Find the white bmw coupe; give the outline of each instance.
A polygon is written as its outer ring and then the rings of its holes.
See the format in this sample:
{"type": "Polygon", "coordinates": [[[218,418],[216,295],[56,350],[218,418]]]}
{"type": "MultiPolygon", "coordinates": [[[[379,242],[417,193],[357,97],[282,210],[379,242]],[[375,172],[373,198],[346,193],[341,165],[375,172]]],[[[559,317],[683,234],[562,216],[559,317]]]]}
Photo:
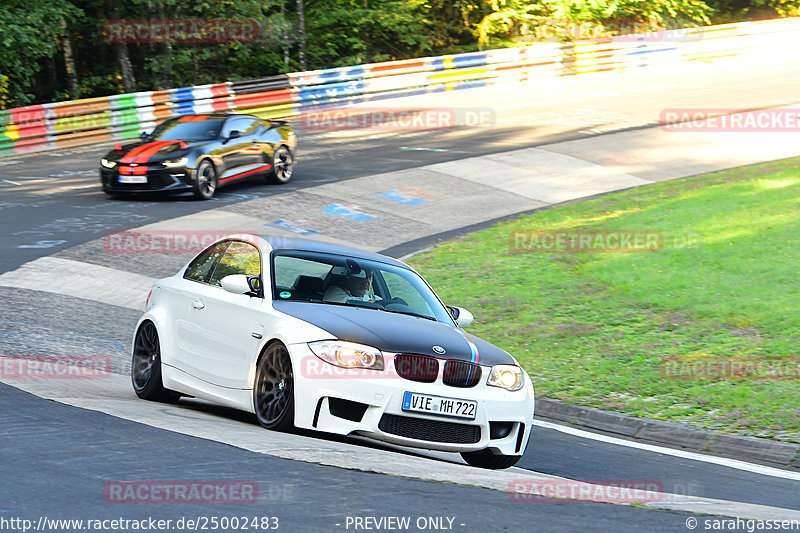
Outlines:
{"type": "Polygon", "coordinates": [[[405,446],[460,453],[468,464],[493,470],[513,466],[526,450],[533,422],[534,396],[531,380],[512,355],[462,330],[472,322],[472,315],[462,308],[445,306],[425,280],[405,263],[382,255],[312,240],[269,236],[231,235],[209,246],[179,272],[154,284],[134,336],[131,375],[136,395],[147,400],[174,401],[184,394],[254,413],[264,427],[280,431],[295,427],[346,435],[358,435],[405,446]]]}

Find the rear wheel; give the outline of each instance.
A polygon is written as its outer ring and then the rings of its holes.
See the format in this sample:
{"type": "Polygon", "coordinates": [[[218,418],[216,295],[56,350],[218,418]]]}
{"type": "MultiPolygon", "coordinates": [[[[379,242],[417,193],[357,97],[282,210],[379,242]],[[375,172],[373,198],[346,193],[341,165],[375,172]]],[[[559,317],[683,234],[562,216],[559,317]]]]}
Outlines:
{"type": "Polygon", "coordinates": [[[134,390],[139,398],[153,401],[174,402],[180,398],[180,394],[164,388],[161,375],[161,366],[160,345],[157,331],[153,323],[148,321],[143,323],[135,337],[131,368],[131,377],[134,390]]]}
{"type": "Polygon", "coordinates": [[[260,424],[266,428],[281,431],[291,430],[294,426],[294,400],[293,371],[290,356],[286,347],[281,342],[275,342],[269,346],[257,364],[253,393],[254,409],[260,424]]]}
{"type": "Polygon", "coordinates": [[[294,162],[294,158],[290,149],[284,145],[280,145],[275,151],[273,155],[272,168],[270,172],[266,175],[267,182],[274,184],[282,184],[288,182],[293,174],[294,162]]]}
{"type": "Polygon", "coordinates": [[[205,160],[200,163],[196,172],[196,178],[193,183],[193,192],[195,197],[202,200],[207,200],[213,197],[218,184],[218,179],[215,167],[210,161],[205,160]]]}
{"type": "Polygon", "coordinates": [[[473,452],[462,452],[461,456],[471,466],[488,469],[505,469],[514,465],[520,460],[522,456],[514,455],[493,454],[490,450],[486,449],[473,452]]]}

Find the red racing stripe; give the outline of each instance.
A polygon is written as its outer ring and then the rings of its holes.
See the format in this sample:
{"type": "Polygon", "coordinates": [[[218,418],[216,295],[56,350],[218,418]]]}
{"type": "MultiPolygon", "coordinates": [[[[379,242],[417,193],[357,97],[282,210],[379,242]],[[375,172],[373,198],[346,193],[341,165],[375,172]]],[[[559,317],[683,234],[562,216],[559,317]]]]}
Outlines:
{"type": "Polygon", "coordinates": [[[150,143],[146,143],[131,150],[120,160],[120,163],[131,163],[136,156],[142,151],[148,147],[150,143]]]}
{"type": "Polygon", "coordinates": [[[151,157],[164,148],[172,144],[176,143],[181,141],[156,141],[149,144],[148,148],[142,151],[134,158],[132,162],[139,164],[148,162],[151,157]]]}

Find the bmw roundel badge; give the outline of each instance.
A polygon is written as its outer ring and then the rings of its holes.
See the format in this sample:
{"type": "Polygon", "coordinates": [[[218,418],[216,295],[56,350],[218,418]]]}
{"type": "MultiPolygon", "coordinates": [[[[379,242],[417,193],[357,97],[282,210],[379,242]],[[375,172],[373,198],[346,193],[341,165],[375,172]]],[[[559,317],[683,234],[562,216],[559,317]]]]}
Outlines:
{"type": "Polygon", "coordinates": [[[435,352],[438,354],[445,354],[446,352],[446,350],[442,347],[438,345],[434,345],[432,348],[434,352],[435,352]]]}

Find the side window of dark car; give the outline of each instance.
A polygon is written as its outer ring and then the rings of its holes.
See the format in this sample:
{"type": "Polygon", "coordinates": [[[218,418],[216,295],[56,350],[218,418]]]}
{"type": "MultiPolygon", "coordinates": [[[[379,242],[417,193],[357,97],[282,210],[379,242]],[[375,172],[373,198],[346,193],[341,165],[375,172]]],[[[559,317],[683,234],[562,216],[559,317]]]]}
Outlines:
{"type": "Polygon", "coordinates": [[[210,284],[220,286],[220,280],[229,275],[242,274],[249,276],[260,276],[261,272],[261,257],[257,248],[252,244],[240,241],[231,241],[225,253],[219,261],[209,281],[210,284]]]}
{"type": "Polygon", "coordinates": [[[184,277],[186,279],[203,283],[207,283],[217,263],[224,253],[229,242],[225,241],[211,246],[204,251],[190,263],[185,272],[184,277]]]}
{"type": "Polygon", "coordinates": [[[225,139],[229,137],[232,131],[239,131],[241,136],[249,135],[255,132],[257,128],[257,122],[248,118],[236,118],[226,122],[222,131],[222,138],[225,139]]]}
{"type": "Polygon", "coordinates": [[[241,131],[242,135],[251,135],[257,132],[259,128],[259,122],[255,120],[251,119],[243,119],[240,132],[241,131]]]}

